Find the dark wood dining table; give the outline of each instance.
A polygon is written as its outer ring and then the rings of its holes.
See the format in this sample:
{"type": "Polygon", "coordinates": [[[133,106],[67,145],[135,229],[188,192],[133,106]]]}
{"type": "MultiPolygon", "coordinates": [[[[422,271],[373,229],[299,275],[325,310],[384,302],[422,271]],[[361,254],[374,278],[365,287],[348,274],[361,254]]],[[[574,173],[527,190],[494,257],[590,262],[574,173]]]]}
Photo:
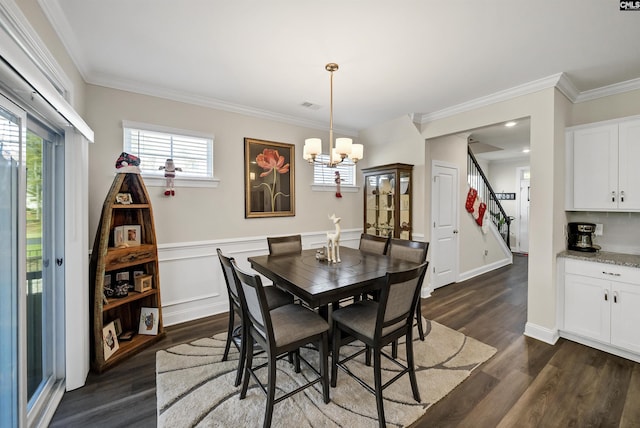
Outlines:
{"type": "Polygon", "coordinates": [[[302,300],[311,307],[318,308],[324,311],[330,304],[349,297],[357,296],[365,292],[373,291],[380,288],[388,271],[400,271],[414,268],[418,264],[381,255],[365,253],[349,247],[340,247],[341,263],[331,263],[316,259],[316,249],[303,250],[300,254],[279,255],[275,256],[266,255],[247,258],[253,269],[276,283],[278,287],[283,288],[302,300]]]}

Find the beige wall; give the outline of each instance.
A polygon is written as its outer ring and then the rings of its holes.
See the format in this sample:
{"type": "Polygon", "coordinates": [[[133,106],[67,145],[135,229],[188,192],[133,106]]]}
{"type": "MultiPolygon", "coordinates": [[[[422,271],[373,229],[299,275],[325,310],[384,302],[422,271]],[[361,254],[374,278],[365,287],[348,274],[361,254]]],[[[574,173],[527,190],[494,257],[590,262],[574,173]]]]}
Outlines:
{"type": "Polygon", "coordinates": [[[374,166],[392,163],[405,163],[414,165],[413,174],[413,185],[412,218],[414,239],[422,239],[427,240],[428,228],[425,227],[426,208],[430,202],[425,196],[425,148],[424,139],[408,115],[406,115],[363,130],[359,134],[359,141],[365,145],[365,158],[360,166],[374,166]]]}
{"type": "MultiPolygon", "coordinates": [[[[214,135],[214,175],[221,180],[218,188],[176,188],[176,197],[168,198],[163,195],[164,188],[148,187],[153,205],[158,242],[162,244],[285,234],[329,230],[334,226],[326,217],[334,212],[342,218],[341,225],[343,229],[362,227],[362,193],[343,193],[343,198],[338,199],[333,192],[315,192],[311,190],[312,167],[302,160],[302,148],[305,138],[318,135],[318,131],[280,123],[123,91],[87,85],[86,120],[96,133],[96,142],[90,147],[89,218],[91,238],[95,235],[104,198],[113,180],[115,160],[123,149],[122,121],[127,120],[201,132],[214,135]],[[295,185],[296,193],[296,215],[292,217],[252,219],[244,219],[244,137],[287,143],[296,145],[295,185]]],[[[364,156],[370,156],[372,151],[367,148],[364,156]]],[[[324,144],[327,145],[327,136],[323,135],[324,144]]],[[[176,183],[181,179],[178,172],[176,183]]]]}
{"type": "Polygon", "coordinates": [[[428,139],[463,132],[484,126],[525,117],[531,117],[531,202],[531,213],[530,230],[535,231],[530,238],[529,275],[529,297],[528,318],[529,322],[545,331],[552,332],[556,326],[555,311],[556,296],[555,289],[555,254],[554,249],[563,243],[562,237],[557,237],[555,232],[564,225],[554,217],[554,211],[562,209],[562,204],[558,204],[554,192],[562,188],[564,177],[560,177],[556,170],[554,158],[556,143],[564,148],[564,139],[556,142],[555,129],[554,106],[556,93],[555,89],[547,89],[431,122],[423,126],[422,135],[428,139]]]}
{"type": "Polygon", "coordinates": [[[637,90],[617,95],[604,97],[589,101],[582,102],[572,105],[568,119],[567,126],[571,126],[637,115],[640,114],[640,90],[637,90]]]}

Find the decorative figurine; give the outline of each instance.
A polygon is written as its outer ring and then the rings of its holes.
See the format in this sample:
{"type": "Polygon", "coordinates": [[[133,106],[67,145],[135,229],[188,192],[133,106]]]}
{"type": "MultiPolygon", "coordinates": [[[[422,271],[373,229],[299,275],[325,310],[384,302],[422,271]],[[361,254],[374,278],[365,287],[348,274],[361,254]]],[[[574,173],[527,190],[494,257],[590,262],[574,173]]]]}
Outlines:
{"type": "Polygon", "coordinates": [[[159,170],[165,170],[164,176],[166,179],[166,188],[164,194],[166,196],[175,196],[174,184],[175,174],[176,171],[182,171],[182,168],[176,167],[175,166],[173,159],[167,159],[164,166],[160,166],[159,170]]]}
{"type": "Polygon", "coordinates": [[[327,256],[328,262],[332,263],[341,262],[340,257],[339,249],[339,245],[341,229],[339,224],[341,219],[340,217],[336,217],[333,213],[328,219],[332,220],[335,226],[335,232],[333,233],[327,232],[327,256]]]}
{"type": "Polygon", "coordinates": [[[336,198],[342,198],[340,187],[340,184],[342,180],[340,177],[340,173],[339,171],[335,171],[335,175],[336,191],[336,195],[335,193],[336,198]]]}

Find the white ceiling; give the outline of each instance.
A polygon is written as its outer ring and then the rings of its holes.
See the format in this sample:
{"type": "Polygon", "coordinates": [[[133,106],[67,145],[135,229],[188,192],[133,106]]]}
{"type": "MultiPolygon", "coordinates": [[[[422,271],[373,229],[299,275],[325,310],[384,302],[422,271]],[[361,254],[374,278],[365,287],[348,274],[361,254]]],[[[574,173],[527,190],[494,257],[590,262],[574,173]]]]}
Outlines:
{"type": "Polygon", "coordinates": [[[620,11],[617,0],[493,0],[489,1],[387,0],[329,0],[317,1],[283,0],[262,1],[254,0],[39,0],[86,82],[239,111],[256,112],[281,120],[293,120],[313,126],[327,126],[329,115],[329,73],[323,68],[327,62],[337,62],[341,68],[334,76],[334,118],[336,131],[350,133],[407,114],[429,114],[559,73],[564,72],[580,93],[640,77],[640,12],[620,11]],[[313,103],[317,108],[302,108],[304,102],[313,103]]]}
{"type": "Polygon", "coordinates": [[[476,158],[488,161],[499,161],[519,159],[529,159],[529,152],[522,151],[530,148],[530,118],[525,118],[512,121],[516,125],[508,127],[503,123],[488,126],[472,130],[468,134],[468,139],[472,151],[476,158]]]}

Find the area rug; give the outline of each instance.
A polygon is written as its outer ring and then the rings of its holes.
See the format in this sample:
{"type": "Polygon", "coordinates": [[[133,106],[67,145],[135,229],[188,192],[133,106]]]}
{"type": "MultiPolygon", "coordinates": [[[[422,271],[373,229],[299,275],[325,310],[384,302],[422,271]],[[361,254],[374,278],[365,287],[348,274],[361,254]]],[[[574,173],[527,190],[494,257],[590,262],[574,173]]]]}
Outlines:
{"type": "MultiPolygon", "coordinates": [[[[246,398],[239,401],[240,387],[233,386],[236,373],[238,353],[232,344],[228,361],[222,362],[226,333],[204,338],[156,352],[156,370],[158,427],[165,428],[200,427],[261,427],[267,398],[252,380],[246,398]]],[[[422,402],[418,403],[413,399],[408,376],[404,376],[384,391],[384,406],[387,426],[408,426],[425,413],[427,409],[450,392],[470,375],[472,371],[495,354],[496,349],[433,321],[422,319],[426,337],[424,342],[419,340],[416,326],[414,346],[417,379],[422,402]]],[[[275,405],[272,427],[372,427],[378,425],[375,397],[344,372],[338,370],[337,388],[330,388],[331,403],[325,404],[322,399],[321,386],[317,384],[275,405]]],[[[315,375],[302,365],[302,372],[297,375],[286,359],[278,362],[277,394],[291,390],[315,375]]],[[[373,385],[373,369],[364,365],[364,355],[350,362],[350,369],[373,385]]],[[[317,368],[318,352],[312,349],[302,349],[303,356],[317,368]]],[[[397,372],[397,367],[390,362],[383,375],[383,383],[397,372]]],[[[340,349],[350,354],[361,342],[355,342],[340,349]]],[[[404,357],[405,347],[401,341],[397,354],[404,357]]],[[[254,362],[265,361],[261,356],[255,356],[254,362]]],[[[266,378],[266,368],[258,372],[266,378]]]]}

